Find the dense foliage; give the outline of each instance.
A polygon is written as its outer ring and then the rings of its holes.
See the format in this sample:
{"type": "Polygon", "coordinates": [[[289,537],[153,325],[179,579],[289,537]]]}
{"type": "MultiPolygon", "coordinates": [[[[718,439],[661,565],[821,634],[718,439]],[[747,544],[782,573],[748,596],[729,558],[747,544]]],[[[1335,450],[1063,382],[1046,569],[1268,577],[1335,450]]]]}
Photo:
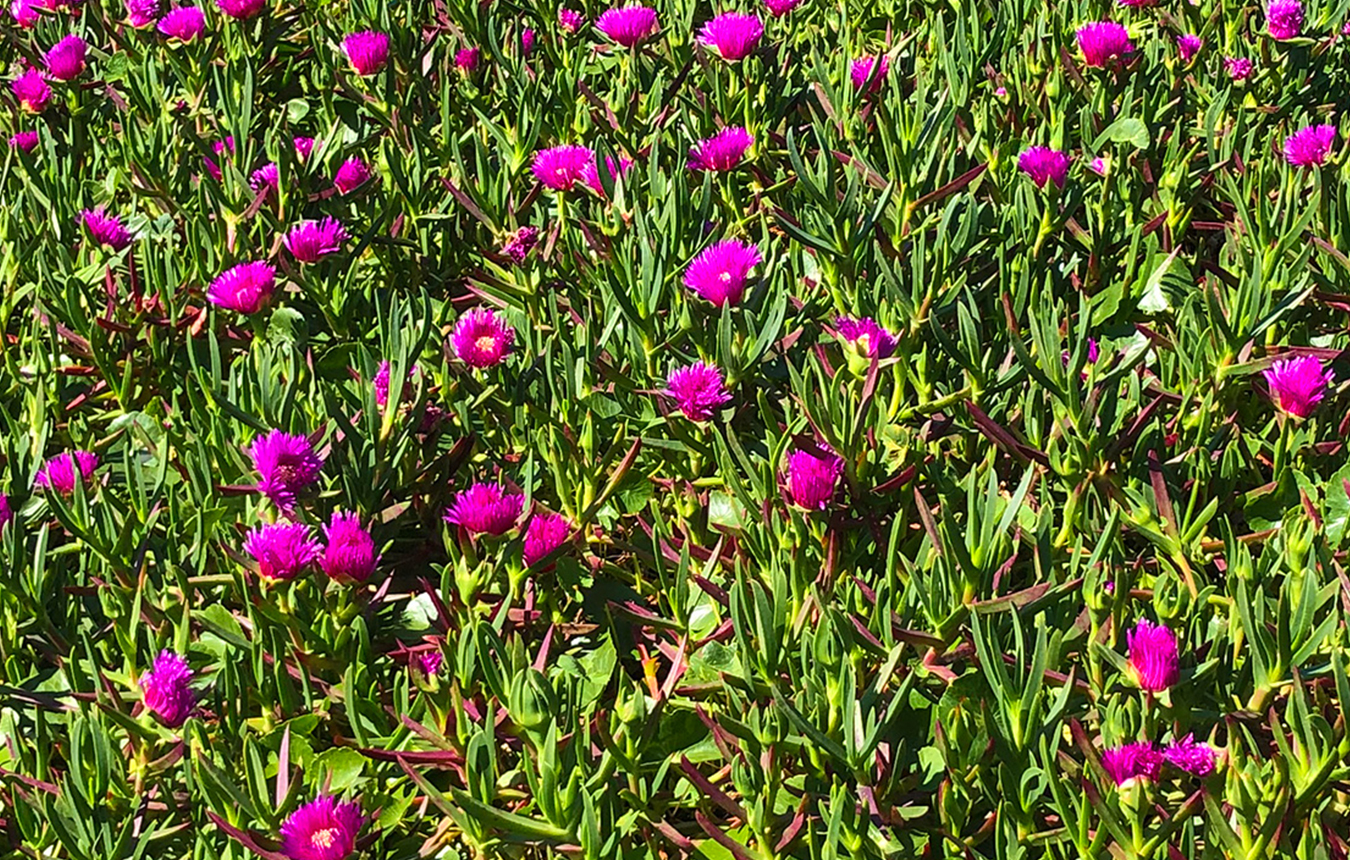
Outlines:
{"type": "Polygon", "coordinates": [[[0,523],[0,854],[52,858],[628,857],[1345,858],[1350,847],[1350,580],[1345,569],[1350,495],[1342,385],[1350,295],[1350,204],[1337,127],[1350,82],[1346,0],[1075,2],[738,0],[740,9],[664,0],[653,11],[490,0],[217,0],[200,8],[142,0],[15,0],[3,21],[7,151],[0,166],[0,523]]]}

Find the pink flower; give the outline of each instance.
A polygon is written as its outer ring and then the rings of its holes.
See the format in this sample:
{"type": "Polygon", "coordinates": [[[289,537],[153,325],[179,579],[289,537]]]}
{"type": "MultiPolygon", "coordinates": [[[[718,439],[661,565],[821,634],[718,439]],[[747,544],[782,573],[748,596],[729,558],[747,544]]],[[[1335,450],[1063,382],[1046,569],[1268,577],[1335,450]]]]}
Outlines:
{"type": "Polygon", "coordinates": [[[566,518],[558,514],[535,514],[528,522],[523,539],[523,562],[527,567],[531,567],[566,542],[573,532],[573,526],[566,518]]]}
{"type": "Polygon", "coordinates": [[[106,214],[103,207],[99,206],[92,210],[86,209],[81,211],[81,219],[92,237],[98,244],[111,248],[115,253],[129,246],[131,242],[131,236],[116,216],[106,214]]]}
{"type": "Polygon", "coordinates": [[[438,672],[443,660],[443,654],[438,650],[429,650],[416,653],[413,659],[413,664],[428,678],[435,676],[438,672]]]}
{"type": "MultiPolygon", "coordinates": [[[[385,359],[380,365],[372,381],[376,403],[382,409],[388,404],[391,379],[392,366],[390,362],[385,359]]],[[[405,378],[405,383],[400,394],[400,400],[410,397],[412,393],[410,382],[418,371],[416,365],[408,366],[405,378]]]]}
{"type": "Polygon", "coordinates": [[[722,373],[717,367],[698,361],[691,365],[672,370],[668,378],[665,394],[674,400],[678,409],[691,421],[702,422],[709,421],[719,408],[731,400],[731,395],[727,392],[722,373]]]}
{"type": "Polygon", "coordinates": [[[571,34],[577,32],[585,21],[584,17],[580,12],[564,7],[560,7],[558,11],[558,22],[561,29],[565,32],[571,34]]]}
{"type": "Polygon", "coordinates": [[[538,242],[539,230],[532,226],[524,226],[511,233],[501,249],[501,253],[517,265],[523,264],[531,251],[538,242]]]}
{"type": "Polygon", "coordinates": [[[533,161],[532,170],[536,178],[546,187],[560,191],[570,191],[578,180],[584,180],[588,164],[593,168],[596,156],[590,148],[577,145],[564,145],[537,151],[533,161]]]}
{"type": "Polygon", "coordinates": [[[293,140],[297,160],[301,162],[308,160],[317,141],[311,137],[296,136],[293,140]]]}
{"type": "Polygon", "coordinates": [[[270,192],[279,188],[279,166],[274,162],[270,162],[252,173],[249,182],[250,186],[255,192],[264,191],[270,192]]]}
{"type": "Polygon", "coordinates": [[[62,39],[46,53],[44,60],[49,76],[60,81],[72,81],[84,71],[87,46],[83,39],[77,35],[72,34],[62,39]]]}
{"type": "Polygon", "coordinates": [[[9,138],[9,144],[12,148],[16,148],[26,152],[31,152],[37,145],[39,141],[39,136],[37,131],[33,130],[28,130],[17,132],[9,138]]]}
{"type": "Polygon", "coordinates": [[[889,71],[889,59],[884,55],[879,58],[871,56],[866,56],[856,60],[851,64],[850,76],[855,88],[862,89],[865,85],[867,94],[877,93],[883,85],[889,71]],[[874,78],[873,73],[874,67],[877,67],[874,78]]]}
{"type": "Polygon", "coordinates": [[[467,73],[471,73],[477,70],[481,63],[481,49],[476,46],[469,46],[461,49],[456,53],[454,61],[457,68],[467,73]]]}
{"type": "Polygon", "coordinates": [[[192,6],[186,6],[174,9],[165,14],[158,23],[158,31],[165,35],[185,43],[190,42],[199,37],[205,31],[205,16],[203,11],[200,7],[192,6]]]}
{"type": "Polygon", "coordinates": [[[343,39],[343,49],[354,71],[361,76],[370,76],[379,72],[385,65],[388,58],[389,38],[386,33],[375,31],[362,31],[349,34],[343,39]]]}
{"type": "Polygon", "coordinates": [[[500,364],[510,352],[515,338],[515,330],[491,308],[475,308],[465,313],[456,324],[451,334],[451,343],[456,356],[471,367],[482,369],[500,364]]]}
{"type": "Polygon", "coordinates": [[[356,839],[364,819],[357,802],[339,803],[333,797],[324,795],[299,808],[289,816],[280,828],[281,850],[290,860],[345,860],[354,852],[356,839]]]}
{"type": "Polygon", "coordinates": [[[1279,410],[1295,418],[1307,419],[1325,394],[1325,389],[1335,381],[1330,368],[1324,371],[1320,360],[1313,356],[1300,356],[1277,361],[1263,372],[1272,399],[1279,410]]]}
{"type": "Polygon", "coordinates": [[[169,650],[163,650],[146,673],[141,676],[139,684],[143,692],[143,701],[147,709],[169,728],[178,728],[184,723],[195,705],[195,697],[189,686],[192,673],[183,657],[169,650]]]}
{"type": "Polygon", "coordinates": [[[1203,46],[1203,42],[1198,36],[1191,34],[1185,34],[1177,37],[1176,41],[1179,55],[1183,63],[1189,63],[1203,46]]]}
{"type": "Polygon", "coordinates": [[[1252,73],[1254,68],[1251,60],[1247,58],[1243,58],[1225,57],[1224,62],[1225,69],[1232,81],[1242,81],[1248,78],[1252,73]]]}
{"type": "Polygon", "coordinates": [[[709,138],[700,140],[698,144],[689,150],[687,168],[693,171],[713,171],[722,172],[732,170],[740,163],[749,147],[754,143],[754,138],[744,127],[732,126],[723,129],[709,138]]]}
{"type": "Polygon", "coordinates": [[[160,16],[160,9],[159,0],[126,0],[127,18],[132,27],[139,28],[155,23],[160,16]]]}
{"type": "Polygon", "coordinates": [[[1285,141],[1283,150],[1287,162],[1294,167],[1304,167],[1321,166],[1335,143],[1337,135],[1336,126],[1324,124],[1305,127],[1289,136],[1285,141]]]}
{"type": "Polygon", "coordinates": [[[855,319],[847,317],[839,317],[834,321],[840,337],[851,344],[863,355],[870,358],[884,359],[892,355],[897,344],[893,335],[870,318],[855,319]]]}
{"type": "Polygon", "coordinates": [[[803,0],[764,0],[764,4],[776,19],[785,15],[800,4],[803,0]]]}
{"type": "Polygon", "coordinates": [[[1167,762],[1179,769],[1195,776],[1204,777],[1214,772],[1216,765],[1217,754],[1215,749],[1207,744],[1195,742],[1192,733],[1183,738],[1173,742],[1164,749],[1163,754],[1167,762]]]}
{"type": "Polygon", "coordinates": [[[348,195],[359,188],[372,178],[373,174],[370,168],[356,155],[345,160],[340,166],[334,177],[334,184],[342,195],[348,195]]]}
{"type": "Polygon", "coordinates": [[[467,489],[458,493],[443,517],[445,521],[463,528],[473,534],[501,535],[513,528],[522,511],[524,498],[521,494],[504,494],[499,486],[477,482],[467,489]]]}
{"type": "Polygon", "coordinates": [[[1304,10],[1300,0],[1272,0],[1266,9],[1267,25],[1267,32],[1275,40],[1285,40],[1297,38],[1300,34],[1304,19],[1304,10]]]}
{"type": "Polygon", "coordinates": [[[1098,175],[1103,177],[1107,175],[1109,168],[1108,161],[1102,157],[1095,157],[1089,164],[1089,169],[1098,175]]]}
{"type": "Polygon", "coordinates": [[[367,530],[363,528],[356,513],[334,512],[324,531],[327,544],[320,564],[325,574],[337,581],[347,583],[364,583],[374,571],[379,561],[373,539],[367,530]]]}
{"type": "Polygon", "coordinates": [[[42,489],[53,490],[63,496],[69,496],[74,493],[77,482],[87,486],[99,462],[98,456],[92,452],[77,450],[59,454],[47,459],[37,472],[35,479],[35,486],[42,489]]]}
{"type": "Polygon", "coordinates": [[[1156,782],[1160,775],[1164,757],[1151,743],[1137,742],[1104,749],[1101,757],[1103,768],[1117,786],[1124,786],[1136,779],[1141,778],[1156,782]]]}
{"type": "Polygon", "coordinates": [[[207,291],[207,297],[210,302],[220,307],[240,313],[249,314],[257,313],[270,301],[275,285],[275,269],[265,262],[256,261],[239,264],[225,271],[213,281],[207,291]]]}
{"type": "Polygon", "coordinates": [[[690,263],[684,275],[684,284],[705,300],[719,306],[739,303],[743,295],[746,282],[751,271],[761,260],[758,248],[733,239],[710,245],[690,263]]]}
{"type": "Polygon", "coordinates": [[[38,11],[39,3],[34,0],[13,0],[10,6],[11,14],[19,26],[26,29],[34,26],[41,17],[38,11]]]}
{"type": "Polygon", "coordinates": [[[723,12],[705,23],[698,37],[699,43],[708,48],[716,50],[724,60],[733,61],[743,59],[754,52],[764,32],[763,24],[756,15],[733,12],[723,12]]]}
{"type": "Polygon", "coordinates": [[[611,40],[625,47],[632,48],[656,33],[659,27],[656,10],[640,5],[630,5],[611,9],[602,13],[595,25],[611,40]]]}
{"type": "Polygon", "coordinates": [[[306,437],[274,429],[265,434],[256,437],[246,450],[260,479],[254,488],[283,510],[292,509],[297,495],[317,482],[324,462],[306,437]]]}
{"type": "Polygon", "coordinates": [[[1084,57],[1085,64],[1090,67],[1104,67],[1114,60],[1119,60],[1135,51],[1125,27],[1116,22],[1102,21],[1089,23],[1078,29],[1076,33],[1076,39],[1084,57]]]}
{"type": "Polygon", "coordinates": [[[293,580],[320,557],[321,547],[313,537],[309,526],[298,523],[266,523],[255,528],[246,535],[244,549],[253,557],[259,568],[259,574],[265,581],[293,580]]]}
{"type": "Polygon", "coordinates": [[[0,529],[12,522],[14,515],[9,498],[0,494],[0,529]]]}
{"type": "Polygon", "coordinates": [[[285,236],[284,243],[293,258],[302,263],[315,263],[325,256],[340,250],[342,244],[348,237],[341,223],[329,216],[320,221],[304,221],[292,228],[285,236]]]}
{"type": "Polygon", "coordinates": [[[227,15],[236,19],[245,19],[253,17],[262,11],[266,4],[267,0],[216,0],[218,7],[227,15]]]}
{"type": "Polygon", "coordinates": [[[534,29],[526,28],[522,30],[520,38],[520,46],[522,55],[527,56],[531,53],[536,41],[536,35],[534,29]]]}
{"type": "Polygon", "coordinates": [[[789,497],[795,505],[808,510],[824,510],[834,497],[838,480],[843,471],[844,460],[827,446],[820,444],[809,450],[801,448],[795,450],[788,456],[786,486],[789,497]]]}
{"type": "Polygon", "coordinates": [[[1053,182],[1057,188],[1063,188],[1070,160],[1065,153],[1042,146],[1032,146],[1022,152],[1018,159],[1018,167],[1024,173],[1040,188],[1044,188],[1048,182],[1053,182]]]}
{"type": "MultiPolygon", "coordinates": [[[[224,160],[234,153],[235,147],[233,136],[228,136],[224,139],[216,141],[212,146],[214,154],[224,160]]],[[[223,178],[222,170],[212,158],[203,156],[203,161],[205,169],[217,182],[223,178]]]]}
{"type": "MultiPolygon", "coordinates": [[[[592,158],[583,169],[581,180],[598,195],[602,197],[606,196],[597,166],[596,160],[592,158]]],[[[617,165],[612,157],[606,156],[606,165],[608,174],[612,181],[616,181],[621,177],[627,175],[634,162],[621,154],[617,165]]]]}
{"type": "Polygon", "coordinates": [[[46,109],[51,97],[52,91],[40,72],[35,69],[28,69],[11,83],[11,88],[22,109],[30,113],[40,113],[46,109]]]}
{"type": "Polygon", "coordinates": [[[1141,690],[1153,693],[1163,692],[1175,684],[1179,677],[1177,640],[1172,631],[1165,625],[1156,625],[1145,619],[1140,619],[1134,629],[1127,634],[1128,652],[1128,661],[1131,673],[1141,690]]]}

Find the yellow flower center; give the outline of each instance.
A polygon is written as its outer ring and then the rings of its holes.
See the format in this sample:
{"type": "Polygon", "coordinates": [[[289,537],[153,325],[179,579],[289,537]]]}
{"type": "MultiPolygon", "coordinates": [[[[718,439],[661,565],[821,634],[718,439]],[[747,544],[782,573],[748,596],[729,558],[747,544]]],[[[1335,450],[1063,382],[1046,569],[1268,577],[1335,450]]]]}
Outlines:
{"type": "Polygon", "coordinates": [[[476,347],[481,351],[486,352],[490,352],[494,350],[495,346],[495,339],[489,335],[484,335],[477,338],[475,342],[476,347]]]}
{"type": "Polygon", "coordinates": [[[313,847],[327,849],[332,847],[337,841],[339,833],[338,828],[332,827],[317,830],[312,836],[310,840],[313,847]]]}

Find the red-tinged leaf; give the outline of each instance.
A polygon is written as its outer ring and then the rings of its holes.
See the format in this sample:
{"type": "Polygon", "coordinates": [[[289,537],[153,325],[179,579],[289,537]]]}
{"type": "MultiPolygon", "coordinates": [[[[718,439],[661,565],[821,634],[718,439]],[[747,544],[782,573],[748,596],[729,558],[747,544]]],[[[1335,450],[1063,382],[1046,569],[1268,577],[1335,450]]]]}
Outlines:
{"type": "Polygon", "coordinates": [[[277,851],[267,849],[260,844],[257,838],[247,831],[236,828],[231,825],[213,811],[207,810],[206,813],[209,819],[218,827],[246,848],[267,860],[291,860],[287,856],[277,851]]]}

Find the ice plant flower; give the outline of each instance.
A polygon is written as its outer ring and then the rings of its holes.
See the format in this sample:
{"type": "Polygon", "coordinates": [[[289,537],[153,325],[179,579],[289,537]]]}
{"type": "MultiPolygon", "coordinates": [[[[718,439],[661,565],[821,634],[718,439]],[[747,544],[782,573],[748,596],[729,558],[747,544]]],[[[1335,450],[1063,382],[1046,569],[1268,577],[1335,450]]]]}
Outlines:
{"type": "Polygon", "coordinates": [[[174,9],[165,14],[158,22],[158,31],[165,35],[185,43],[190,42],[199,37],[205,31],[205,15],[202,9],[196,6],[187,6],[174,9]]]}
{"type": "Polygon", "coordinates": [[[389,38],[386,33],[375,31],[362,31],[348,34],[343,41],[343,49],[354,71],[361,76],[370,76],[379,72],[385,65],[388,58],[389,38]]]}
{"type": "Polygon", "coordinates": [[[81,219],[93,239],[99,244],[107,247],[116,252],[123,250],[131,244],[131,237],[117,216],[107,214],[101,205],[91,210],[87,209],[81,211],[81,219]]]}
{"type": "Polygon", "coordinates": [[[562,515],[549,513],[533,515],[528,523],[524,534],[522,555],[524,563],[527,567],[532,566],[566,542],[573,530],[572,524],[562,515]]]}
{"type": "Polygon", "coordinates": [[[1076,39],[1087,66],[1101,68],[1106,66],[1112,61],[1122,59],[1135,51],[1125,26],[1115,22],[1101,21],[1088,23],[1076,31],[1076,39]]]}
{"type": "Polygon", "coordinates": [[[1095,157],[1089,164],[1089,169],[1098,175],[1105,177],[1109,170],[1109,161],[1104,157],[1095,157]]]}
{"type": "Polygon", "coordinates": [[[1231,80],[1236,82],[1246,80],[1252,73],[1254,69],[1252,61],[1246,58],[1225,57],[1224,62],[1225,70],[1228,74],[1231,80]]]}
{"type": "MultiPolygon", "coordinates": [[[[236,147],[233,136],[228,136],[222,140],[216,141],[212,147],[213,153],[223,160],[233,153],[236,147]]],[[[217,163],[209,157],[203,157],[204,166],[207,171],[217,182],[223,178],[223,174],[217,163]]]]}
{"type": "Polygon", "coordinates": [[[1063,188],[1069,164],[1069,158],[1065,153],[1042,146],[1032,146],[1021,152],[1018,158],[1018,168],[1030,178],[1038,188],[1044,188],[1048,182],[1053,182],[1057,188],[1063,188]]]}
{"type": "Polygon", "coordinates": [[[296,136],[293,141],[297,160],[301,162],[308,160],[313,150],[316,143],[316,139],[311,137],[296,136]]]}
{"type": "Polygon", "coordinates": [[[266,4],[267,0],[216,0],[217,6],[228,16],[239,20],[250,18],[261,12],[266,4]]]}
{"type": "Polygon", "coordinates": [[[476,46],[470,46],[460,49],[455,56],[454,61],[457,68],[466,73],[472,73],[478,69],[481,63],[481,49],[476,46]]]}
{"type": "Polygon", "coordinates": [[[1300,34],[1304,19],[1304,10],[1300,0],[1272,0],[1267,7],[1266,12],[1268,34],[1274,39],[1279,40],[1296,39],[1300,34]]]}
{"type": "Polygon", "coordinates": [[[63,496],[73,495],[77,483],[87,485],[99,463],[99,457],[92,452],[77,450],[58,454],[46,460],[38,470],[35,479],[35,486],[45,490],[53,490],[63,496]]]}
{"type": "Polygon", "coordinates": [[[1216,767],[1217,754],[1215,749],[1208,744],[1195,742],[1192,733],[1168,745],[1163,752],[1166,761],[1178,769],[1199,777],[1204,777],[1213,773],[1216,767]]]}
{"type": "Polygon", "coordinates": [[[142,675],[139,682],[146,708],[169,728],[178,728],[184,723],[194,707],[195,698],[189,686],[192,673],[183,657],[169,650],[163,650],[154,661],[150,669],[142,675]]]}
{"type": "Polygon", "coordinates": [[[1184,34],[1177,37],[1176,41],[1179,55],[1183,63],[1189,63],[1203,46],[1203,41],[1197,36],[1193,34],[1184,34]]]}
{"type": "MultiPolygon", "coordinates": [[[[605,191],[600,176],[596,160],[592,159],[583,169],[581,180],[599,196],[605,197],[605,191]]],[[[613,157],[607,156],[605,161],[608,174],[612,181],[627,175],[634,162],[625,156],[620,155],[618,165],[614,161],[613,157]]]]}
{"type": "Polygon", "coordinates": [[[448,523],[459,526],[473,534],[501,535],[513,528],[523,509],[524,496],[519,494],[508,494],[495,484],[477,483],[458,493],[444,515],[444,520],[448,523]]]}
{"type": "Polygon", "coordinates": [[[1101,752],[1102,767],[1119,788],[1132,784],[1134,780],[1142,778],[1152,781],[1158,781],[1164,759],[1162,755],[1150,742],[1136,742],[1105,749],[1101,752]]]}
{"type": "Polygon", "coordinates": [[[501,253],[517,265],[523,264],[531,251],[538,242],[539,230],[532,226],[522,226],[511,234],[501,248],[501,253]]]}
{"type": "Polygon", "coordinates": [[[358,516],[354,513],[335,511],[324,531],[327,544],[319,564],[327,576],[337,581],[347,583],[361,583],[366,581],[374,571],[379,560],[373,538],[361,524],[358,516]]]}
{"type": "Polygon", "coordinates": [[[270,162],[252,173],[249,182],[251,188],[256,192],[265,191],[270,192],[279,188],[279,166],[274,162],[270,162]]]}
{"type": "Polygon", "coordinates": [[[689,264],[684,276],[684,284],[702,298],[717,306],[740,303],[747,280],[752,270],[761,260],[758,248],[732,239],[722,241],[708,247],[689,264]]]}
{"type": "Polygon", "coordinates": [[[342,244],[348,237],[341,223],[330,217],[326,217],[320,221],[305,221],[292,228],[284,237],[284,244],[293,258],[302,263],[315,263],[325,256],[340,250],[342,244]]]}
{"type": "Polygon", "coordinates": [[[559,27],[565,32],[571,34],[577,32],[583,24],[585,19],[581,12],[561,6],[558,11],[558,19],[559,27]]]}
{"type": "Polygon", "coordinates": [[[635,4],[611,9],[601,14],[597,20],[596,25],[609,39],[625,47],[632,48],[653,35],[659,27],[658,17],[655,9],[635,4]]]}
{"type": "Polygon", "coordinates": [[[275,269],[265,262],[254,261],[239,264],[225,271],[212,282],[207,291],[207,299],[217,306],[240,313],[249,314],[257,313],[270,301],[275,285],[275,269]]]}
{"type": "Polygon", "coordinates": [[[1146,692],[1155,693],[1165,691],[1177,682],[1179,674],[1178,644],[1175,635],[1166,625],[1154,624],[1145,619],[1140,619],[1133,630],[1127,633],[1129,670],[1137,685],[1146,692]]]}
{"type": "Polygon", "coordinates": [[[834,321],[840,337],[849,343],[863,355],[869,358],[883,359],[892,356],[896,346],[896,341],[893,335],[870,318],[855,319],[848,317],[839,317],[834,321]]]}
{"type": "Polygon", "coordinates": [[[776,18],[782,17],[800,4],[803,0],[764,0],[764,4],[771,14],[776,18]]]}
{"type": "Polygon", "coordinates": [[[456,356],[471,367],[482,369],[500,364],[510,352],[515,338],[515,330],[491,308],[475,308],[465,313],[456,324],[451,334],[451,343],[456,356]]]}
{"type": "Polygon", "coordinates": [[[443,661],[443,656],[439,649],[419,652],[414,656],[414,663],[424,676],[431,678],[437,674],[443,661]]]}
{"type": "Polygon", "coordinates": [[[687,166],[691,171],[712,171],[721,172],[730,171],[740,164],[746,152],[754,142],[754,138],[744,127],[732,126],[723,129],[707,139],[700,140],[698,144],[689,150],[687,166]]]}
{"type": "Polygon", "coordinates": [[[11,85],[12,91],[21,108],[30,113],[40,113],[45,110],[52,96],[51,88],[38,70],[30,68],[13,81],[11,85]]]}
{"type": "Polygon", "coordinates": [[[357,835],[363,822],[363,816],[357,802],[339,803],[334,797],[324,795],[297,809],[280,825],[281,852],[292,860],[345,860],[354,852],[357,835]]]}
{"type": "Polygon", "coordinates": [[[334,177],[334,184],[342,195],[348,195],[359,188],[372,178],[373,174],[369,167],[356,155],[345,160],[340,166],[334,177]]]}
{"type": "Polygon", "coordinates": [[[723,12],[705,23],[698,37],[698,42],[707,48],[716,50],[723,60],[732,61],[743,59],[754,52],[764,32],[763,24],[756,15],[733,12],[723,12]]]}
{"type": "Polygon", "coordinates": [[[309,440],[304,436],[273,429],[267,433],[256,437],[247,449],[254,468],[261,476],[254,488],[283,510],[294,506],[296,495],[317,482],[324,461],[314,450],[309,440]]]}
{"type": "Polygon", "coordinates": [[[1300,356],[1277,361],[1263,372],[1272,399],[1279,410],[1298,419],[1306,419],[1323,398],[1327,387],[1333,383],[1334,377],[1330,369],[1324,371],[1320,360],[1313,356],[1300,356]]]}
{"type": "Polygon", "coordinates": [[[313,537],[309,526],[299,523],[265,523],[251,530],[246,536],[244,548],[254,559],[258,566],[260,576],[267,581],[291,580],[297,577],[321,556],[321,547],[313,537]]]}
{"type": "Polygon", "coordinates": [[[673,369],[668,377],[665,394],[675,401],[677,407],[690,421],[703,422],[710,420],[719,408],[731,400],[721,372],[717,367],[698,361],[689,366],[673,369]]]}
{"type": "Polygon", "coordinates": [[[26,29],[35,26],[40,17],[38,10],[38,3],[33,0],[13,0],[10,6],[11,15],[19,26],[26,29]]]}
{"type": "Polygon", "coordinates": [[[838,480],[843,471],[844,460],[826,445],[818,444],[813,451],[799,447],[788,456],[786,482],[787,493],[794,505],[809,510],[823,510],[833,500],[838,480]]]}
{"type": "Polygon", "coordinates": [[[589,164],[594,170],[595,154],[589,147],[574,145],[563,145],[537,151],[532,164],[532,172],[541,184],[556,191],[570,191],[578,181],[584,179],[589,164]]]}
{"type": "Polygon", "coordinates": [[[39,137],[38,132],[31,130],[26,130],[17,132],[9,138],[9,144],[12,148],[16,148],[26,152],[31,152],[37,145],[39,141],[39,137]]]}
{"type": "Polygon", "coordinates": [[[855,88],[862,89],[865,85],[867,94],[873,94],[879,91],[883,85],[889,71],[889,59],[884,55],[880,57],[866,56],[853,61],[850,68],[850,77],[855,88]],[[873,77],[873,68],[877,68],[873,77]]]}
{"type": "Polygon", "coordinates": [[[159,0],[126,0],[127,18],[132,27],[139,28],[147,26],[156,22],[160,16],[160,7],[159,0]]]}
{"type": "Polygon", "coordinates": [[[527,56],[532,52],[536,39],[536,35],[534,29],[526,28],[522,30],[520,38],[520,46],[522,55],[527,56]]]}
{"type": "Polygon", "coordinates": [[[1336,140],[1337,130],[1334,125],[1323,124],[1305,127],[1286,138],[1283,149],[1286,161],[1291,165],[1297,167],[1321,166],[1325,161],[1336,140]]]}
{"type": "Polygon", "coordinates": [[[87,46],[83,39],[77,35],[71,34],[62,39],[46,53],[44,59],[48,75],[59,81],[72,81],[84,71],[87,46]]]}

